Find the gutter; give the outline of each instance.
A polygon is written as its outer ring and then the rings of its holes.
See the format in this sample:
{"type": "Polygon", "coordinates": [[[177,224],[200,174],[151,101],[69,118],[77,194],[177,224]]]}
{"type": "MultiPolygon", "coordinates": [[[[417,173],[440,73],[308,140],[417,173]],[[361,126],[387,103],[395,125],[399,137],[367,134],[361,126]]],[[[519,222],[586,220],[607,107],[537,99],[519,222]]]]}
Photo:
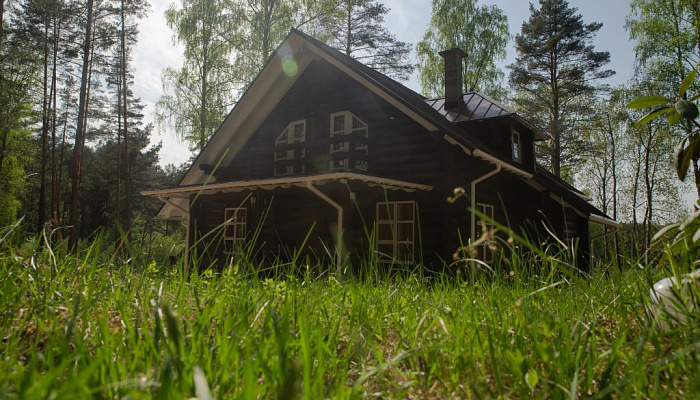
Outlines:
{"type": "Polygon", "coordinates": [[[474,156],[486,161],[503,169],[504,170],[515,174],[526,179],[531,179],[533,176],[533,174],[520,169],[509,164],[487,153],[480,149],[477,149],[472,152],[474,156]]]}

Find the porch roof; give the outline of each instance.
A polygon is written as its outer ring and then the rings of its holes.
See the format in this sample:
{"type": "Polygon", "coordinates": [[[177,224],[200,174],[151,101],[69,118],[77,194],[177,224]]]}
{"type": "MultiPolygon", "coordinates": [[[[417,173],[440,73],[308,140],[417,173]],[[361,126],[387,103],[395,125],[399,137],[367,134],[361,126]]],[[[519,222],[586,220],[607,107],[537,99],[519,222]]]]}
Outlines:
{"type": "Polygon", "coordinates": [[[357,182],[370,187],[378,187],[388,190],[402,190],[408,192],[413,192],[419,190],[427,191],[432,190],[433,186],[375,176],[349,172],[332,172],[315,175],[282,177],[265,179],[209,183],[185,186],[181,186],[163,189],[142,191],[142,195],[154,197],[174,207],[165,207],[157,216],[162,219],[184,219],[187,209],[187,199],[194,194],[209,194],[238,192],[257,189],[270,190],[281,188],[300,187],[307,187],[311,185],[322,185],[332,182],[357,182]],[[170,213],[164,214],[165,208],[169,209],[170,213]]]}

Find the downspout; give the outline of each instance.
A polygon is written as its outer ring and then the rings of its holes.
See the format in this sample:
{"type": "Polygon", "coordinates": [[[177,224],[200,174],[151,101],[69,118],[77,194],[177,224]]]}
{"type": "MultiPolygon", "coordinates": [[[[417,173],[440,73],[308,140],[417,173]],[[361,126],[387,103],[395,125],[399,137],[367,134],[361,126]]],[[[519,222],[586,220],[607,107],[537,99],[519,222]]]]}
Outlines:
{"type": "Polygon", "coordinates": [[[476,207],[476,185],[481,182],[495,175],[501,171],[501,164],[497,164],[496,168],[493,170],[471,181],[471,190],[470,194],[471,198],[471,224],[470,245],[476,241],[476,217],[475,213],[476,207]]]}
{"type": "MultiPolygon", "coordinates": [[[[171,206],[185,213],[186,227],[185,248],[184,261],[185,273],[187,274],[189,271],[189,253],[190,231],[190,211],[173,202],[169,198],[165,198],[160,193],[157,198],[166,204],[171,206]]],[[[189,205],[189,198],[188,203],[189,205]]]]}
{"type": "Polygon", "coordinates": [[[337,238],[336,251],[337,273],[339,277],[342,272],[342,249],[343,241],[342,243],[343,223],[343,207],[334,201],[315,187],[310,180],[305,182],[308,189],[336,209],[338,213],[337,222],[337,238]]]}

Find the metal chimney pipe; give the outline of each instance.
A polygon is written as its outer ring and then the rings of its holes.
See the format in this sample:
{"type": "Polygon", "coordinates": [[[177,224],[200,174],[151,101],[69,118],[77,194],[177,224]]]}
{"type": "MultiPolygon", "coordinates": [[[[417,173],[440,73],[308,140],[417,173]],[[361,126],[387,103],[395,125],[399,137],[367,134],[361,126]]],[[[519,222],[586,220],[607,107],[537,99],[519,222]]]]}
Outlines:
{"type": "Polygon", "coordinates": [[[444,64],[445,102],[444,106],[446,111],[448,111],[459,107],[463,104],[462,81],[462,59],[466,56],[465,52],[458,48],[453,48],[439,53],[444,59],[444,64]]]}

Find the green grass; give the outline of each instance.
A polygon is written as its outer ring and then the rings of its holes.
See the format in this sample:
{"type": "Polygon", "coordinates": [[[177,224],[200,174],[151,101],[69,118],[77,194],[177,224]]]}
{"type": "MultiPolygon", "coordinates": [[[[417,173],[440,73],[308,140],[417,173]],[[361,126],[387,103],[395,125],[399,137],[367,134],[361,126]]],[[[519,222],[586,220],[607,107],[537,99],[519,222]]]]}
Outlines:
{"type": "Polygon", "coordinates": [[[367,279],[286,276],[274,280],[257,278],[246,266],[235,266],[220,272],[204,271],[184,277],[182,266],[168,267],[144,257],[145,252],[126,262],[114,257],[114,246],[98,237],[75,258],[57,246],[19,245],[17,235],[9,229],[0,234],[0,357],[0,398],[38,399],[89,398],[113,399],[352,398],[502,398],[506,399],[553,398],[700,398],[700,327],[697,309],[689,311],[689,323],[662,332],[644,311],[651,282],[669,271],[627,265],[622,274],[611,269],[608,274],[585,277],[553,271],[562,267],[551,261],[534,273],[521,262],[512,275],[506,270],[496,276],[479,275],[474,284],[438,277],[424,279],[413,275],[367,279]]]}

